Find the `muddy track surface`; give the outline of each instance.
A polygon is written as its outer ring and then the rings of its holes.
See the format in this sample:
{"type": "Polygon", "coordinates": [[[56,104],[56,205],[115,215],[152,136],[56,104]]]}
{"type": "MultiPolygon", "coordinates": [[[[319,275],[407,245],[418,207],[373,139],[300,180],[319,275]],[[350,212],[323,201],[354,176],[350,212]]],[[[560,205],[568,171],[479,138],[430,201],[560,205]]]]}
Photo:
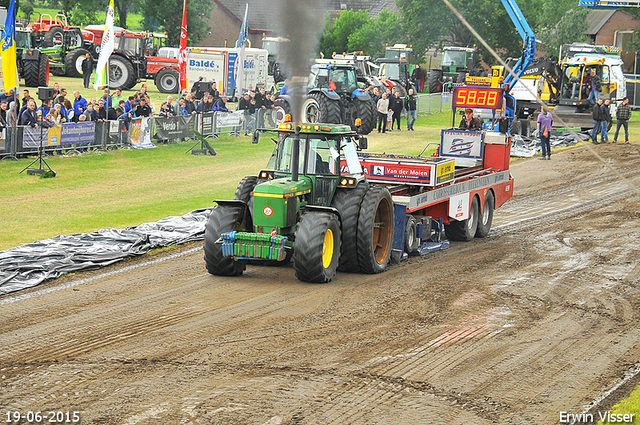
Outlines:
{"type": "MultiPolygon", "coordinates": [[[[241,278],[219,278],[206,273],[202,250],[192,244],[180,255],[139,259],[136,267],[115,266],[101,272],[46,283],[16,300],[16,295],[1,297],[0,349],[0,405],[5,411],[79,411],[83,423],[98,424],[523,424],[557,424],[561,410],[578,414],[636,368],[640,360],[640,197],[582,147],[555,154],[551,161],[521,160],[511,166],[516,180],[515,197],[495,213],[493,230],[486,239],[452,244],[449,249],[420,258],[409,259],[379,275],[340,274],[329,284],[315,285],[297,282],[293,269],[250,266],[241,278]]],[[[630,181],[640,184],[640,149],[639,145],[597,146],[601,155],[630,181]]]]}

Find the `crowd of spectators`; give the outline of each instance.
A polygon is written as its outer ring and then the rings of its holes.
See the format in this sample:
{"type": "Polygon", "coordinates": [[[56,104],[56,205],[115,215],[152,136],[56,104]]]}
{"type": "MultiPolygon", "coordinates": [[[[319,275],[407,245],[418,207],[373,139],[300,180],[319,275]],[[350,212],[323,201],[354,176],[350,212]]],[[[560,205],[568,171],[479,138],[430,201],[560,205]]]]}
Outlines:
{"type": "MultiPolygon", "coordinates": [[[[35,127],[42,126],[47,127],[72,122],[102,122],[114,120],[124,120],[127,130],[132,119],[151,116],[168,117],[195,114],[199,112],[232,112],[227,104],[228,97],[219,93],[214,81],[207,92],[200,92],[195,88],[174,102],[174,98],[170,95],[156,108],[147,93],[147,85],[143,84],[138,92],[125,96],[119,88],[114,91],[105,88],[100,97],[84,98],[77,89],[71,96],[65,88],[61,88],[58,83],[54,83],[52,100],[41,101],[39,106],[29,89],[24,89],[19,100],[13,91],[0,95],[0,129],[20,125],[35,127]]],[[[240,98],[237,109],[244,111],[246,135],[255,129],[257,112],[262,109],[264,113],[273,111],[276,94],[266,93],[264,87],[255,91],[250,84],[247,90],[240,98]]],[[[272,126],[275,122],[271,113],[265,115],[266,124],[272,126]]]]}

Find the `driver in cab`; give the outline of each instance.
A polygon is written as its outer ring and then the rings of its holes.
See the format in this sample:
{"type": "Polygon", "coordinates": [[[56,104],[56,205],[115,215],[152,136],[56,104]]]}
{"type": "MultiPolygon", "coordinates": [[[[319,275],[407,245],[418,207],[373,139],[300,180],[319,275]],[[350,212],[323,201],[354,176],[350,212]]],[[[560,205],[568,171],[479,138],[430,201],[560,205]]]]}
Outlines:
{"type": "Polygon", "coordinates": [[[470,107],[465,110],[465,115],[462,119],[460,123],[458,128],[462,130],[477,131],[482,130],[482,124],[479,119],[475,118],[473,115],[473,111],[470,107]]]}

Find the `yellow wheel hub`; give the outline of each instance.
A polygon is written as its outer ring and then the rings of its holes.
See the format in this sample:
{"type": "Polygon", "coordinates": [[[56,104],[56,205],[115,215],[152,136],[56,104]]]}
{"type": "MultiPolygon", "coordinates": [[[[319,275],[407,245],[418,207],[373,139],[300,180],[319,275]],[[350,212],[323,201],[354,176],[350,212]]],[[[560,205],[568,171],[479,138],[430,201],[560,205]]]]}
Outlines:
{"type": "Polygon", "coordinates": [[[322,258],[323,266],[325,269],[329,267],[331,263],[333,256],[334,243],[332,229],[327,229],[324,239],[323,248],[322,258]]]}

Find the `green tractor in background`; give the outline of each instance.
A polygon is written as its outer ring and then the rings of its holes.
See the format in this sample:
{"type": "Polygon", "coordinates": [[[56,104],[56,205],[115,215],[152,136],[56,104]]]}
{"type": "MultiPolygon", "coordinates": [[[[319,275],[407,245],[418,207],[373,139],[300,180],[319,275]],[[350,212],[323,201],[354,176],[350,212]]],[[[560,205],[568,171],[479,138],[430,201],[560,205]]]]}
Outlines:
{"type": "MultiPolygon", "coordinates": [[[[366,148],[366,139],[346,125],[326,124],[304,124],[296,128],[290,123],[284,123],[279,126],[276,145],[267,170],[261,171],[258,176],[245,177],[238,186],[234,200],[216,201],[218,205],[212,209],[206,226],[204,248],[206,267],[211,274],[225,276],[241,275],[249,262],[270,265],[283,265],[292,260],[296,275],[301,281],[317,283],[329,282],[335,275],[337,270],[350,272],[377,273],[384,271],[391,255],[394,224],[394,207],[390,193],[386,187],[366,183],[356,149],[366,148]]],[[[259,140],[256,132],[253,143],[259,140]]]]}
{"type": "Polygon", "coordinates": [[[442,92],[445,85],[449,83],[464,83],[467,72],[472,76],[481,76],[484,72],[482,68],[474,68],[477,57],[477,50],[475,47],[471,48],[452,46],[448,46],[443,49],[441,65],[441,69],[431,69],[428,79],[429,93],[435,93],[442,92]]]}
{"type": "Polygon", "coordinates": [[[36,36],[30,29],[16,27],[16,47],[18,74],[20,78],[24,78],[25,86],[30,87],[44,87],[48,86],[49,78],[49,59],[47,54],[42,52],[37,46],[36,36]]]}

